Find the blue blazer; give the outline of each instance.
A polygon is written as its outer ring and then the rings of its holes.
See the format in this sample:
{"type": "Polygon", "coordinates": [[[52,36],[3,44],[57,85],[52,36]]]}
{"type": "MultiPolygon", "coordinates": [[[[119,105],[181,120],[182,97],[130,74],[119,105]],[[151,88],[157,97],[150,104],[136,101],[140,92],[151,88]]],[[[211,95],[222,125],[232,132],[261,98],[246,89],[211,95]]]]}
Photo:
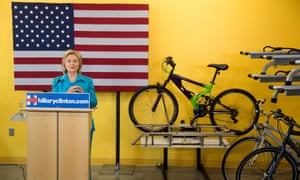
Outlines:
{"type": "Polygon", "coordinates": [[[90,106],[91,108],[95,108],[96,107],[98,102],[96,97],[95,92],[93,81],[90,77],[80,74],[78,74],[77,78],[74,82],[70,82],[68,77],[67,74],[65,74],[54,78],[52,82],[52,92],[66,92],[70,87],[75,85],[79,86],[83,89],[84,93],[89,93],[90,95],[90,106]]]}

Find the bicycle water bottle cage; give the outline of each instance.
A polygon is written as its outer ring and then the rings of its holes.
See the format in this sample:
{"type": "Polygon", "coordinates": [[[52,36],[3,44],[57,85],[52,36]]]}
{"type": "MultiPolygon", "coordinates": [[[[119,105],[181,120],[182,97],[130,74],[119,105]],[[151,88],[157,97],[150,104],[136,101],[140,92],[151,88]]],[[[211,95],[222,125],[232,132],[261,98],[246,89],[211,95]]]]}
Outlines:
{"type": "Polygon", "coordinates": [[[227,70],[229,66],[226,64],[208,64],[208,67],[213,67],[217,69],[218,70],[227,70]]]}

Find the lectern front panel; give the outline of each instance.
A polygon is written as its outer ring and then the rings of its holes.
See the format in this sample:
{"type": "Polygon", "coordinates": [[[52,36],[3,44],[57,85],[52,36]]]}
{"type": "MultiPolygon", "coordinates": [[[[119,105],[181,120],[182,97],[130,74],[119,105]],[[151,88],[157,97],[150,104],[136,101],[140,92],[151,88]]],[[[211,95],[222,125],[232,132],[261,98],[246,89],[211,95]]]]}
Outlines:
{"type": "Polygon", "coordinates": [[[89,175],[89,170],[90,144],[89,146],[90,140],[89,136],[90,132],[90,113],[80,113],[82,112],[77,113],[59,112],[59,137],[60,137],[58,145],[60,154],[59,161],[59,179],[64,179],[81,180],[88,179],[89,175]]]}
{"type": "Polygon", "coordinates": [[[26,113],[28,121],[27,127],[28,129],[28,145],[27,168],[27,179],[34,180],[52,180],[57,179],[57,168],[56,163],[57,165],[57,137],[58,139],[57,132],[57,114],[52,112],[28,112],[26,113]]]}

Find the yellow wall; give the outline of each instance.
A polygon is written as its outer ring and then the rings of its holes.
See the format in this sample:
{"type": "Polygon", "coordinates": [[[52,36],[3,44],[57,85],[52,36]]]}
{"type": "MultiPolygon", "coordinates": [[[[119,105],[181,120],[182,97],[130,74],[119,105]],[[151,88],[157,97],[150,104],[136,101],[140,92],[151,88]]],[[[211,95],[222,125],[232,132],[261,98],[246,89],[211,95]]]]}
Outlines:
{"type": "MultiPolygon", "coordinates": [[[[299,23],[300,15],[299,9],[300,5],[300,0],[265,0],[241,1],[231,0],[119,0],[66,0],[62,1],[54,0],[19,0],[19,2],[65,2],[98,3],[148,3],[150,8],[149,15],[150,22],[149,37],[149,79],[151,84],[163,78],[160,66],[163,58],[170,55],[174,57],[177,63],[177,72],[198,80],[208,81],[212,71],[206,68],[207,63],[226,63],[230,65],[229,70],[225,72],[218,78],[215,93],[221,90],[232,87],[238,87],[246,89],[253,93],[258,98],[266,98],[268,102],[265,107],[270,110],[276,107],[280,107],[288,114],[300,120],[300,116],[296,113],[299,97],[288,97],[280,95],[278,104],[271,104],[269,100],[273,92],[267,88],[268,84],[262,84],[246,77],[250,73],[259,73],[265,62],[261,60],[255,60],[239,55],[239,50],[260,51],[264,45],[291,47],[300,47],[299,23]]],[[[18,111],[19,101],[24,99],[25,91],[14,91],[13,72],[11,0],[0,0],[0,77],[1,81],[0,94],[0,162],[26,162],[26,122],[13,122],[9,120],[12,115],[18,111]],[[8,137],[8,128],[15,128],[15,136],[8,137]]],[[[94,114],[96,125],[92,155],[92,163],[103,164],[115,164],[115,92],[100,92],[96,94],[100,103],[94,114]]],[[[122,91],[121,96],[121,164],[145,164],[152,165],[163,161],[163,153],[161,149],[148,149],[131,145],[131,143],[140,133],[132,124],[127,113],[128,103],[132,93],[122,91]]],[[[169,153],[169,165],[178,165],[195,166],[195,150],[179,150],[171,149],[169,153]]],[[[202,163],[207,166],[219,166],[224,150],[213,149],[202,151],[202,163]]],[[[180,112],[180,118],[187,120],[191,115],[191,110],[186,106],[180,112]]],[[[181,101],[183,106],[186,101],[181,101]]]]}

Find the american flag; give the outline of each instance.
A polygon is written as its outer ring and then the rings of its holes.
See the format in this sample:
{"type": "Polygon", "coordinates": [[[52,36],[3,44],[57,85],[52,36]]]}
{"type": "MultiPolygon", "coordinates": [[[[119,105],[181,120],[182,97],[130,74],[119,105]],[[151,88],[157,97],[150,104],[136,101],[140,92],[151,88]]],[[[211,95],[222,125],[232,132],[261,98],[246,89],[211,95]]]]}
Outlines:
{"type": "Polygon", "coordinates": [[[62,74],[61,59],[65,50],[70,49],[75,49],[82,53],[83,59],[83,66],[82,73],[93,78],[96,91],[134,91],[143,86],[148,84],[148,4],[69,4],[47,3],[19,3],[13,2],[12,4],[14,59],[14,80],[15,90],[38,90],[47,91],[51,90],[51,84],[54,77],[62,74]]]}

